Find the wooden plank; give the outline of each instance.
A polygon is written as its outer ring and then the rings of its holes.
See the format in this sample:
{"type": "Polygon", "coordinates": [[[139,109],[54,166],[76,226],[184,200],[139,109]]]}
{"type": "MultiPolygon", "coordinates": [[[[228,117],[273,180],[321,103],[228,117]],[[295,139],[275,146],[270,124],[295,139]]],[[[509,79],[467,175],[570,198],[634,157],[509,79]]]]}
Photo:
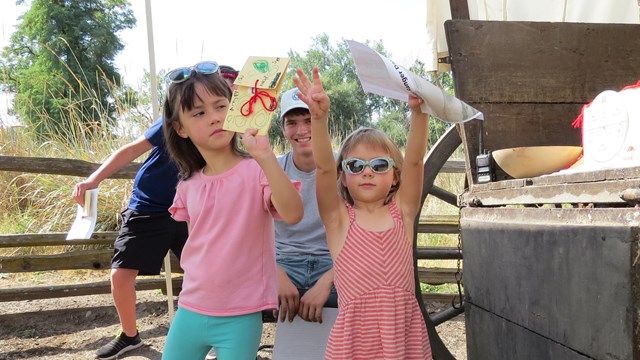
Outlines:
{"type": "Polygon", "coordinates": [[[416,258],[426,260],[455,260],[463,257],[457,247],[440,247],[430,246],[422,247],[418,246],[416,249],[416,258]]]}
{"type": "MultiPolygon", "coordinates": [[[[493,151],[508,148],[527,146],[565,145],[570,146],[581,146],[581,130],[573,127],[572,123],[581,112],[582,104],[548,103],[512,103],[508,104],[482,103],[469,103],[487,115],[483,124],[483,137],[484,149],[493,151]]],[[[476,128],[469,127],[468,137],[472,142],[477,143],[479,133],[476,128]]]]}
{"type": "Polygon", "coordinates": [[[440,171],[440,173],[464,173],[465,171],[465,160],[461,159],[451,159],[446,161],[446,162],[443,166],[440,171]]]}
{"type": "Polygon", "coordinates": [[[626,190],[640,188],[640,167],[620,169],[563,175],[511,180],[485,184],[477,184],[471,187],[470,191],[462,195],[461,200],[462,206],[476,206],[480,204],[486,206],[541,204],[627,204],[620,195],[626,190]]]}
{"type": "MultiPolygon", "coordinates": [[[[581,146],[581,130],[573,128],[571,124],[581,111],[582,104],[549,104],[537,103],[521,104],[469,103],[485,114],[485,119],[482,126],[484,150],[493,151],[508,148],[528,146],[545,146],[552,145],[581,146]]],[[[468,165],[473,177],[473,184],[477,180],[475,168],[476,164],[476,155],[480,153],[479,144],[479,136],[480,126],[479,121],[470,121],[461,126],[462,136],[466,145],[464,150],[468,165]]],[[[496,166],[496,181],[512,178],[496,166]]]]}
{"type": "MultiPolygon", "coordinates": [[[[96,170],[101,164],[92,163],[81,160],[71,159],[32,157],[8,156],[0,155],[0,171],[8,171],[26,173],[80,176],[88,176],[96,170]]],[[[132,163],[127,166],[110,177],[114,179],[133,179],[135,176],[141,164],[137,163],[132,163]]],[[[464,160],[456,159],[452,159],[446,163],[442,170],[445,173],[459,173],[464,171],[464,160]]]]}
{"type": "Polygon", "coordinates": [[[574,184],[597,183],[608,181],[629,181],[631,185],[635,181],[640,180],[640,166],[630,167],[611,169],[603,169],[591,171],[563,173],[544,176],[520,179],[514,179],[483,184],[476,184],[474,190],[486,191],[519,188],[533,186],[558,185],[563,184],[574,184]]]}
{"type": "Polygon", "coordinates": [[[517,205],[558,204],[587,204],[591,203],[598,204],[626,204],[620,197],[619,191],[623,191],[627,187],[619,182],[612,182],[608,188],[600,184],[585,184],[577,186],[565,185],[555,185],[539,187],[528,187],[524,193],[522,189],[510,189],[496,190],[484,192],[476,191],[471,195],[464,195],[462,200],[465,206],[471,204],[486,206],[517,205]]]}
{"type": "MultiPolygon", "coordinates": [[[[524,146],[557,145],[581,145],[580,131],[571,127],[571,122],[579,115],[581,107],[603,91],[609,89],[618,90],[624,86],[635,83],[640,72],[640,43],[640,25],[622,24],[554,23],[542,22],[451,20],[444,23],[451,60],[456,96],[482,111],[485,115],[483,134],[484,149],[493,150],[524,146]],[[611,39],[624,39],[624,41],[611,41],[611,39]]],[[[479,153],[479,121],[470,121],[461,126],[460,133],[463,143],[469,183],[476,184],[475,158],[479,153]]],[[[497,170],[497,181],[509,178],[501,169],[497,170]]]]}
{"type": "MultiPolygon", "coordinates": [[[[180,267],[180,262],[172,251],[169,251],[170,256],[171,268],[171,272],[174,274],[183,274],[184,270],[180,267]]],[[[163,264],[161,268],[161,271],[165,272],[164,261],[163,264]]]]}
{"type": "Polygon", "coordinates": [[[459,215],[420,215],[419,222],[417,228],[418,233],[433,233],[450,234],[454,234],[458,233],[458,229],[459,215]]]}
{"type": "Polygon", "coordinates": [[[468,1],[466,0],[449,0],[451,16],[452,19],[456,19],[469,20],[470,18],[469,12],[468,1]]]}
{"type": "Polygon", "coordinates": [[[63,270],[86,269],[109,269],[111,266],[111,260],[113,253],[113,249],[101,249],[97,250],[82,250],[66,253],[50,255],[26,255],[6,257],[7,256],[0,257],[0,273],[31,272],[40,271],[63,270]]]}
{"type": "Polygon", "coordinates": [[[454,300],[458,301],[457,300],[457,294],[435,293],[423,293],[422,295],[424,303],[435,303],[433,302],[441,303],[445,303],[449,304],[454,300]]]}
{"type": "MultiPolygon", "coordinates": [[[[36,157],[4,156],[0,156],[0,171],[10,171],[24,173],[49,174],[79,176],[86,177],[93,173],[101,164],[91,163],[83,160],[54,158],[36,157]]],[[[133,179],[138,170],[141,165],[140,163],[133,163],[126,166],[108,178],[114,179],[133,179]]]]}
{"type": "MultiPolygon", "coordinates": [[[[467,302],[465,306],[465,318],[467,346],[467,353],[471,355],[473,359],[480,360],[513,359],[551,359],[574,360],[593,360],[594,358],[587,356],[521,326],[467,302]]],[[[612,356],[601,359],[616,359],[612,356]]]]}
{"type": "Polygon", "coordinates": [[[455,274],[458,270],[454,268],[434,268],[418,267],[418,275],[420,282],[432,285],[440,285],[450,283],[456,283],[455,274]]]}
{"type": "MultiPolygon", "coordinates": [[[[110,285],[110,280],[90,283],[67,285],[41,286],[18,288],[6,288],[0,289],[0,302],[30,300],[78,296],[102,294],[107,294],[111,292],[110,285]]],[[[165,279],[161,278],[140,278],[136,280],[136,290],[140,291],[161,289],[165,292],[165,279]]],[[[449,303],[457,296],[456,294],[434,293],[423,293],[422,295],[425,302],[436,302],[449,303]]],[[[172,280],[174,291],[174,295],[178,294],[182,284],[182,277],[174,277],[172,280]]]]}
{"type": "Polygon", "coordinates": [[[640,25],[628,24],[561,23],[509,21],[450,20],[444,23],[456,88],[456,95],[463,100],[472,102],[523,103],[587,103],[603,90],[610,89],[618,90],[627,85],[635,83],[640,72],[640,25]]]}
{"type": "MultiPolygon", "coordinates": [[[[56,298],[64,297],[90,295],[103,294],[107,294],[111,292],[111,286],[110,281],[104,281],[80,284],[29,287],[13,288],[6,288],[0,289],[0,302],[56,298]]],[[[147,290],[165,289],[166,281],[164,278],[138,278],[136,281],[136,290],[140,291],[147,290]]],[[[172,280],[173,288],[180,289],[182,282],[182,277],[174,277],[172,280]]]]}
{"type": "Polygon", "coordinates": [[[51,246],[95,245],[112,245],[117,237],[118,232],[111,231],[113,232],[97,232],[93,233],[90,239],[76,240],[66,240],[67,233],[50,233],[36,234],[32,233],[26,234],[0,234],[0,248],[15,247],[51,246]]]}
{"type": "MultiPolygon", "coordinates": [[[[466,167],[465,172],[465,188],[476,183],[477,178],[476,163],[476,156],[480,153],[477,135],[476,136],[475,140],[471,140],[468,136],[472,135],[470,130],[465,131],[465,126],[485,126],[477,124],[478,123],[485,120],[476,120],[476,119],[463,123],[455,124],[461,141],[465,158],[466,167]]],[[[474,134],[478,134],[478,129],[474,134]]]]}
{"type": "Polygon", "coordinates": [[[639,359],[632,355],[637,351],[636,334],[639,325],[637,315],[640,310],[640,297],[638,290],[640,262],[637,262],[639,211],[633,208],[559,209],[514,208],[464,208],[462,220],[465,292],[468,302],[550,340],[594,359],[639,359]]]}

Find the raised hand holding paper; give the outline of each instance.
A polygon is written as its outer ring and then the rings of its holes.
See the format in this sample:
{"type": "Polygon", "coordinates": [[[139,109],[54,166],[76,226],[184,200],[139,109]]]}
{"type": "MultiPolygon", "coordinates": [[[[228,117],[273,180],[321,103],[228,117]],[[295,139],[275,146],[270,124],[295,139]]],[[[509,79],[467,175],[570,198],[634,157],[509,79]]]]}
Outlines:
{"type": "Polygon", "coordinates": [[[277,109],[279,93],[289,62],[289,57],[249,57],[234,82],[239,87],[233,93],[229,109],[222,129],[243,133],[249,128],[258,129],[258,135],[266,135],[270,127],[271,113],[277,109]]]}
{"type": "Polygon", "coordinates": [[[74,222],[65,240],[82,239],[89,239],[91,236],[95,227],[97,216],[97,207],[98,189],[94,189],[85,191],[85,206],[77,205],[77,214],[74,222]]]}
{"type": "Polygon", "coordinates": [[[412,72],[400,66],[363,44],[347,39],[356,67],[356,71],[364,90],[368,92],[402,101],[408,101],[408,95],[412,94],[425,100],[420,109],[446,122],[455,123],[464,122],[473,119],[483,119],[483,114],[469,105],[451,95],[412,72]]]}

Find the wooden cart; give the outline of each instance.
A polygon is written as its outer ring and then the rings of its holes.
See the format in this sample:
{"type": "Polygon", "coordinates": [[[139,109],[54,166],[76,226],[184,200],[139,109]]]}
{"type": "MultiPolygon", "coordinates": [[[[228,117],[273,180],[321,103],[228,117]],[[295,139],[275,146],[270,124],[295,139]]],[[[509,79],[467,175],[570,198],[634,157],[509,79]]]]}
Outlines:
{"type": "MultiPolygon", "coordinates": [[[[464,302],[468,359],[640,359],[640,185],[640,165],[618,169],[514,179],[497,167],[494,182],[477,183],[476,158],[483,148],[491,151],[522,146],[564,145],[581,146],[581,131],[571,125],[583,106],[606,89],[616,90],[640,80],[640,25],[574,23],[479,21],[468,20],[468,14],[458,8],[456,19],[445,22],[449,56],[445,60],[451,64],[457,97],[483,112],[486,120],[466,122],[449,133],[431,150],[425,166],[425,196],[435,195],[429,173],[437,172],[438,164],[461,144],[464,148],[468,187],[458,198],[464,267],[464,302]]],[[[430,326],[435,359],[454,358],[441,344],[436,331],[430,326]]]]}

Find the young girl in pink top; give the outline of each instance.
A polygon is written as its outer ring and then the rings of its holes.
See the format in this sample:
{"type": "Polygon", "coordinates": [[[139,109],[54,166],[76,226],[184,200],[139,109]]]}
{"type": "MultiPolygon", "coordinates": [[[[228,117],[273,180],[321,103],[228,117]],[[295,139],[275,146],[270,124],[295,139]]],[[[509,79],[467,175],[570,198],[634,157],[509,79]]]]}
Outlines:
{"type": "Polygon", "coordinates": [[[380,130],[361,128],[350,134],[343,143],[336,163],[334,159],[328,129],[328,114],[330,101],[321,83],[317,68],[314,68],[311,82],[300,69],[294,81],[300,92],[299,96],[309,107],[314,137],[312,147],[317,168],[316,173],[319,212],[326,229],[328,245],[334,262],[335,284],[339,297],[339,315],[331,331],[325,359],[413,359],[418,360],[431,359],[431,351],[425,324],[415,293],[412,250],[413,222],[420,209],[423,173],[423,160],[426,150],[428,134],[428,115],[420,111],[421,98],[410,96],[411,126],[404,159],[396,145],[380,130]]]}
{"type": "Polygon", "coordinates": [[[166,340],[162,359],[204,359],[211,347],[215,347],[220,360],[255,359],[262,332],[262,310],[278,308],[277,294],[273,216],[277,216],[288,223],[297,223],[303,216],[302,202],[296,187],[283,172],[265,136],[256,136],[257,130],[249,130],[241,137],[248,154],[240,150],[236,133],[223,130],[222,126],[228,110],[231,92],[225,81],[208,62],[206,67],[183,68],[170,72],[168,76],[171,83],[164,106],[164,129],[168,150],[180,169],[180,179],[173,204],[169,210],[175,220],[188,222],[189,237],[182,253],[181,266],[185,273],[177,311],[166,340]]]}

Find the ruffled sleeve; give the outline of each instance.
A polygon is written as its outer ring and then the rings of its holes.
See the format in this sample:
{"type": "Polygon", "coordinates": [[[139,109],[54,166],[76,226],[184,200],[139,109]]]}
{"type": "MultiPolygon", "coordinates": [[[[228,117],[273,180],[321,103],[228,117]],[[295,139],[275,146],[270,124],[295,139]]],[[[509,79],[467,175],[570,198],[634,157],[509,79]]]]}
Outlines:
{"type": "MultiPolygon", "coordinates": [[[[261,170],[260,177],[260,184],[262,188],[263,198],[263,209],[270,212],[274,219],[279,220],[283,220],[282,218],[275,208],[271,200],[272,192],[268,182],[265,174],[261,170]]],[[[296,189],[299,194],[302,186],[302,184],[300,181],[290,180],[296,189]]]]}
{"type": "Polygon", "coordinates": [[[189,222],[190,218],[183,199],[184,191],[184,187],[182,182],[179,182],[177,188],[173,203],[168,210],[174,220],[179,221],[185,221],[189,222]]]}

